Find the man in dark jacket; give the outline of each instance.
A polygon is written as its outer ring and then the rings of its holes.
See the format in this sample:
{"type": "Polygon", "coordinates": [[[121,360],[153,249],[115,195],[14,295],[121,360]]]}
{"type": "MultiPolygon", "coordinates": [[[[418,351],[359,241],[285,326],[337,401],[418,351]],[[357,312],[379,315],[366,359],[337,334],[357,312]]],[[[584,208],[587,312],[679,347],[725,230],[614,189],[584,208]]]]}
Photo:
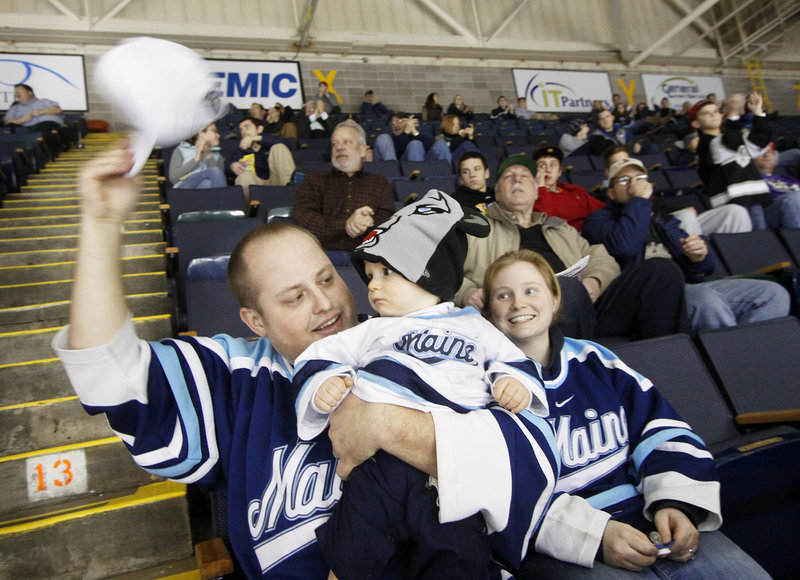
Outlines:
{"type": "Polygon", "coordinates": [[[684,288],[691,329],[697,331],[786,316],[790,307],[789,293],[779,284],[770,281],[746,279],[723,279],[706,281],[715,269],[715,259],[709,252],[705,241],[699,236],[686,234],[675,217],[655,209],[650,199],[653,189],[643,164],[637,159],[622,159],[609,168],[609,201],[605,207],[588,215],[584,223],[583,236],[592,243],[602,243],[624,271],[648,258],[659,257],[672,258],[681,268],[688,283],[684,288]]]}

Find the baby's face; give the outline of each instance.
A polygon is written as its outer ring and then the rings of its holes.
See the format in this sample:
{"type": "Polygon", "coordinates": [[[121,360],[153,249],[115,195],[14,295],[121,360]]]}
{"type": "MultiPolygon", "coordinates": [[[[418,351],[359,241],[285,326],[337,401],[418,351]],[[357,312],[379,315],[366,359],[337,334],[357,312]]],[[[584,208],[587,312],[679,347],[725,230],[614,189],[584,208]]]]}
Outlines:
{"type": "Polygon", "coordinates": [[[411,282],[401,275],[380,263],[372,262],[365,262],[365,270],[368,278],[369,300],[372,307],[382,316],[402,316],[439,303],[438,297],[428,292],[416,284],[411,282]]]}

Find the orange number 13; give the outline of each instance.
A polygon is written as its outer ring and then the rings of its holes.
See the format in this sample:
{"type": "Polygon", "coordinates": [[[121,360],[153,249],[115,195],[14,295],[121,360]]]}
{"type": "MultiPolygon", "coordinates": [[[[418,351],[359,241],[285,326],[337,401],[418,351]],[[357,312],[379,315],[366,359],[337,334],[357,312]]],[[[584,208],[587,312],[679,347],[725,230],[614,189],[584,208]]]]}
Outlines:
{"type": "MultiPolygon", "coordinates": [[[[52,468],[55,470],[60,470],[60,474],[63,478],[54,480],[53,482],[55,486],[60,487],[68,485],[72,482],[73,478],[70,461],[66,459],[59,459],[53,464],[52,468]]],[[[38,484],[37,491],[43,491],[47,489],[47,485],[45,479],[44,469],[41,463],[34,466],[37,472],[38,484]]]]}

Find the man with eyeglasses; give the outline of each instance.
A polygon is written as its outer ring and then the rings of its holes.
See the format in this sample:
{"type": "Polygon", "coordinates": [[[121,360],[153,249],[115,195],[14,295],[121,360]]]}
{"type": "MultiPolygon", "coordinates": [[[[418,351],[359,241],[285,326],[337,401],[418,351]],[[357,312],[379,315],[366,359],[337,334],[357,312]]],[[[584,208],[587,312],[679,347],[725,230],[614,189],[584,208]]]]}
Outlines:
{"type": "Polygon", "coordinates": [[[654,207],[650,199],[653,189],[644,166],[639,160],[629,158],[618,161],[609,168],[609,201],[606,206],[588,215],[584,223],[583,234],[591,243],[603,243],[608,251],[619,263],[623,272],[650,258],[671,258],[680,266],[686,280],[685,295],[691,329],[697,331],[730,326],[785,316],[789,313],[790,303],[789,293],[780,285],[770,281],[746,279],[730,279],[708,280],[715,270],[716,263],[703,238],[697,235],[688,235],[675,217],[654,207]]]}

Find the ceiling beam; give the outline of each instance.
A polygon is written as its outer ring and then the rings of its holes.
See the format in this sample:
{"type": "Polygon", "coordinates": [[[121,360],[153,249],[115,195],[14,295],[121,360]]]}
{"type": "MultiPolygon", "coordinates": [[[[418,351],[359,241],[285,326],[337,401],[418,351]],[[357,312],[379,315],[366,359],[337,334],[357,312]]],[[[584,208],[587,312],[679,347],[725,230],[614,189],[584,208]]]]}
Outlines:
{"type": "Polygon", "coordinates": [[[741,11],[757,0],[747,0],[742,4],[741,4],[714,24],[709,31],[703,33],[696,41],[675,53],[675,56],[680,56],[701,42],[704,38],[710,34],[715,34],[721,55],[724,61],[726,59],[730,56],[725,53],[719,30],[722,24],[735,17],[741,11]]]}
{"type": "MultiPolygon", "coordinates": [[[[691,7],[687,6],[682,0],[669,0],[672,5],[684,16],[691,12],[691,7]]],[[[711,28],[706,22],[703,18],[697,18],[693,23],[692,21],[692,26],[698,29],[702,33],[706,33],[710,32],[711,28]]]]}
{"type": "Polygon", "coordinates": [[[682,20],[663,36],[648,48],[637,55],[627,66],[634,67],[643,61],[669,40],[683,30],[702,14],[720,1],[718,0],[705,0],[703,3],[690,13],[685,16],[682,20]]]}
{"type": "Polygon", "coordinates": [[[517,6],[501,24],[489,38],[487,42],[490,42],[496,38],[507,26],[516,16],[523,7],[527,4],[528,0],[522,0],[517,6]]]}
{"type": "Polygon", "coordinates": [[[469,39],[472,43],[477,44],[478,40],[474,34],[431,0],[417,0],[420,4],[426,8],[444,23],[457,33],[469,39]]]}
{"type": "Polygon", "coordinates": [[[97,28],[105,22],[110,20],[131,3],[132,0],[120,0],[111,10],[100,18],[93,24],[92,28],[97,28]]]}
{"type": "Polygon", "coordinates": [[[49,3],[63,14],[69,17],[78,22],[81,22],[81,18],[63,5],[62,3],[57,0],[48,0],[49,3]]]}
{"type": "Polygon", "coordinates": [[[471,5],[475,27],[476,32],[477,36],[481,43],[481,47],[485,45],[485,40],[482,30],[475,0],[471,0],[471,5]]]}

